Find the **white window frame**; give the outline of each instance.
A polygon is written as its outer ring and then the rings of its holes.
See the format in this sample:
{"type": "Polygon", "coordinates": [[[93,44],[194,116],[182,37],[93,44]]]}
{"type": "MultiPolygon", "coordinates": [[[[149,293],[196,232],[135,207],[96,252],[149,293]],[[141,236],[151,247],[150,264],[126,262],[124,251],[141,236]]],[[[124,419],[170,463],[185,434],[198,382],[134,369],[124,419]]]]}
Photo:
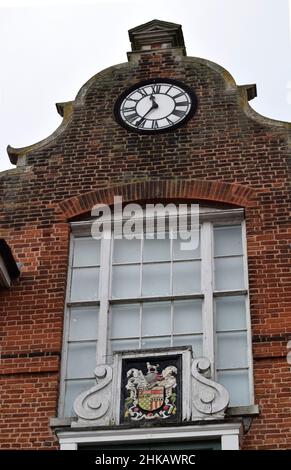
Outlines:
{"type": "Polygon", "coordinates": [[[145,429],[141,428],[132,429],[121,429],[103,430],[69,432],[63,431],[57,432],[58,439],[60,444],[60,450],[78,450],[79,445],[98,444],[135,444],[138,451],[138,443],[155,443],[168,442],[170,447],[170,442],[178,442],[191,441],[195,442],[218,439],[221,443],[221,450],[239,450],[241,437],[243,432],[241,422],[235,423],[209,424],[205,423],[200,425],[181,427],[154,427],[145,429]]]}
{"type": "MultiPolygon", "coordinates": [[[[216,336],[214,304],[214,298],[218,296],[234,295],[245,295],[246,301],[246,321],[248,354],[249,388],[250,405],[254,404],[253,367],[252,354],[251,325],[249,299],[247,257],[246,225],[244,219],[244,209],[231,209],[225,210],[205,208],[200,212],[199,219],[201,226],[201,293],[189,295],[175,295],[164,297],[147,297],[146,301],[190,299],[202,299],[203,341],[203,355],[209,359],[211,364],[211,378],[216,381],[215,360],[215,346],[216,336]],[[242,224],[243,256],[245,288],[231,291],[214,291],[213,246],[213,225],[233,225],[237,223],[242,224]]],[[[109,295],[109,291],[111,284],[112,252],[112,240],[102,237],[101,244],[100,272],[99,297],[99,301],[70,302],[70,293],[72,274],[73,246],[73,240],[75,236],[91,236],[92,221],[71,222],[71,232],[68,277],[63,337],[63,349],[61,365],[61,378],[59,406],[59,417],[64,416],[64,408],[68,344],[69,318],[69,310],[72,305],[78,306],[99,306],[98,332],[96,364],[102,364],[111,362],[108,357],[109,329],[109,312],[111,301],[109,295]]],[[[129,301],[139,303],[143,298],[138,297],[129,301]]],[[[121,299],[121,303],[127,304],[127,299],[121,299]]],[[[115,299],[112,303],[120,302],[115,299]]]]}

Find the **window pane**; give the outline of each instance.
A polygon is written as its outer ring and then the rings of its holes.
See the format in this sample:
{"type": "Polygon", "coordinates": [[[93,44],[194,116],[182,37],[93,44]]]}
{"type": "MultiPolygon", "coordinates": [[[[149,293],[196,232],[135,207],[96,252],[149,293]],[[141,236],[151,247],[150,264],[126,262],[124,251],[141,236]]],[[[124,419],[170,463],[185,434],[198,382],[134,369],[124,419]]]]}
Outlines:
{"type": "Polygon", "coordinates": [[[173,294],[187,294],[196,292],[200,292],[200,261],[192,261],[186,262],[173,262],[173,294]]]}
{"type": "Polygon", "coordinates": [[[216,290],[227,290],[244,289],[244,280],[243,261],[243,257],[235,257],[233,258],[221,258],[215,259],[215,286],[216,290]]]}
{"type": "Polygon", "coordinates": [[[218,359],[217,368],[222,369],[248,367],[247,344],[247,336],[245,332],[241,332],[237,333],[217,333],[217,341],[218,359]]]}
{"type": "Polygon", "coordinates": [[[182,239],[178,233],[177,238],[173,240],[173,259],[177,260],[184,259],[196,258],[200,258],[200,246],[199,231],[197,231],[192,233],[192,237],[188,239],[182,239]],[[191,241],[192,238],[192,243],[191,241]]]}
{"type": "Polygon", "coordinates": [[[214,255],[217,256],[234,255],[238,255],[242,254],[242,240],[241,225],[235,226],[214,227],[214,255]]]}
{"type": "Polygon", "coordinates": [[[82,392],[88,390],[95,385],[96,385],[96,380],[92,379],[91,380],[87,380],[67,381],[66,384],[65,403],[64,412],[64,416],[67,417],[75,416],[75,414],[73,410],[73,404],[78,395],[82,392]]]}
{"type": "Polygon", "coordinates": [[[146,261],[153,261],[170,260],[170,240],[168,239],[144,239],[144,245],[143,260],[146,261]]]}
{"type": "Polygon", "coordinates": [[[123,239],[120,240],[114,240],[113,258],[113,262],[115,263],[138,262],[139,264],[141,257],[141,239],[133,239],[131,240],[123,239]]]}
{"type": "Polygon", "coordinates": [[[71,301],[76,301],[97,300],[99,293],[99,272],[100,268],[82,268],[78,269],[74,269],[72,276],[71,297],[71,301]]]}
{"type": "Polygon", "coordinates": [[[76,308],[71,308],[70,317],[69,336],[69,340],[76,340],[97,339],[98,315],[99,309],[96,307],[74,307],[76,308]]]}
{"type": "Polygon", "coordinates": [[[155,338],[144,338],[142,339],[141,348],[144,349],[159,348],[163,348],[170,347],[171,343],[171,341],[170,337],[166,337],[160,338],[162,337],[159,337],[155,338]]]}
{"type": "Polygon", "coordinates": [[[170,334],[171,332],[171,306],[170,302],[158,302],[154,303],[143,303],[142,322],[142,336],[154,336],[170,334]]]}
{"type": "Polygon", "coordinates": [[[101,240],[96,240],[92,238],[76,238],[74,241],[74,249],[73,262],[73,266],[77,267],[84,266],[96,266],[100,264],[100,250],[101,240]]]}
{"type": "Polygon", "coordinates": [[[140,266],[124,265],[126,266],[113,266],[112,294],[113,298],[127,298],[138,297],[140,294],[140,266]]]}
{"type": "Polygon", "coordinates": [[[202,300],[186,300],[184,301],[174,301],[174,334],[181,333],[193,333],[202,332],[202,300]]]}
{"type": "Polygon", "coordinates": [[[69,344],[68,349],[67,378],[81,378],[94,376],[94,371],[96,367],[96,342],[84,342],[80,343],[73,343],[69,344]]]}
{"type": "Polygon", "coordinates": [[[245,298],[245,296],[230,296],[228,297],[220,297],[215,299],[216,311],[216,327],[217,331],[221,330],[242,329],[246,328],[245,298]]]}
{"type": "Polygon", "coordinates": [[[202,357],[203,355],[203,336],[201,335],[195,335],[189,336],[191,335],[187,336],[177,336],[173,337],[173,346],[188,346],[188,345],[192,346],[193,353],[194,357],[202,357]]]}
{"type": "Polygon", "coordinates": [[[111,346],[112,352],[115,351],[130,350],[134,350],[139,349],[139,341],[137,340],[131,340],[125,339],[127,340],[112,340],[111,342],[111,346]]]}
{"type": "Polygon", "coordinates": [[[170,295],[170,263],[165,263],[163,264],[151,264],[143,266],[143,283],[142,294],[145,296],[166,295],[170,295]]]}
{"type": "Polygon", "coordinates": [[[220,371],[218,374],[218,382],[225,386],[228,391],[230,395],[230,406],[241,406],[250,404],[249,383],[249,375],[247,370],[242,370],[240,371],[220,371]]]}
{"type": "Polygon", "coordinates": [[[140,308],[139,304],[129,304],[127,305],[115,305],[111,307],[112,320],[111,329],[111,335],[113,338],[130,337],[140,337],[140,308]]]}

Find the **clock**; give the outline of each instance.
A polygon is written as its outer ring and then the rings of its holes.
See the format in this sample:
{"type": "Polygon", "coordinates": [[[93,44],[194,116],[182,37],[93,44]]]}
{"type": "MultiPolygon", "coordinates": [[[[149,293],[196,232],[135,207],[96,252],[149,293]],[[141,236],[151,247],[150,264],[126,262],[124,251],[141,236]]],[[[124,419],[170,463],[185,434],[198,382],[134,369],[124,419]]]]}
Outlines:
{"type": "Polygon", "coordinates": [[[115,103],[114,112],[117,121],[125,128],[142,133],[155,133],[169,131],[178,127],[184,124],[192,117],[196,110],[197,106],[197,99],[195,93],[187,86],[180,82],[170,79],[151,79],[153,80],[144,81],[137,84],[124,92],[115,103]]]}

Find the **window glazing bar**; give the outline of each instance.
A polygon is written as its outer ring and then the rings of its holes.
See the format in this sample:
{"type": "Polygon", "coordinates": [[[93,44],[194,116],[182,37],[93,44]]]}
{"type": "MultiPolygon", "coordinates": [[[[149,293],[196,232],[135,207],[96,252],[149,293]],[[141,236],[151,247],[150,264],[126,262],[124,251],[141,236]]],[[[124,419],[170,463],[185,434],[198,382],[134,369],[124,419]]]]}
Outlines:
{"type": "Polygon", "coordinates": [[[173,301],[185,300],[198,299],[203,299],[204,295],[201,293],[197,293],[195,294],[187,294],[178,296],[176,295],[162,296],[144,297],[128,298],[110,299],[109,303],[113,305],[117,304],[138,303],[154,302],[173,301]]]}

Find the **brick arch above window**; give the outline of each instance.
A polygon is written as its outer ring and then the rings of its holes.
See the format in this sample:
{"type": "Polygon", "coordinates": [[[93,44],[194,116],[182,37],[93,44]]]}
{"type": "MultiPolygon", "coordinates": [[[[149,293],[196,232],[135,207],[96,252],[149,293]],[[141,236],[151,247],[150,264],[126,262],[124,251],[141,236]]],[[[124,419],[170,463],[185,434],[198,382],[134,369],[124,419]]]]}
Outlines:
{"type": "Polygon", "coordinates": [[[255,205],[256,191],[251,187],[235,183],[230,183],[218,181],[198,180],[152,180],[146,181],[123,184],[98,189],[65,200],[59,203],[58,207],[65,219],[71,219],[91,211],[95,204],[102,204],[113,205],[115,196],[121,196],[124,202],[155,200],[157,199],[174,200],[196,200],[208,202],[218,202],[241,207],[251,207],[255,205]]]}

